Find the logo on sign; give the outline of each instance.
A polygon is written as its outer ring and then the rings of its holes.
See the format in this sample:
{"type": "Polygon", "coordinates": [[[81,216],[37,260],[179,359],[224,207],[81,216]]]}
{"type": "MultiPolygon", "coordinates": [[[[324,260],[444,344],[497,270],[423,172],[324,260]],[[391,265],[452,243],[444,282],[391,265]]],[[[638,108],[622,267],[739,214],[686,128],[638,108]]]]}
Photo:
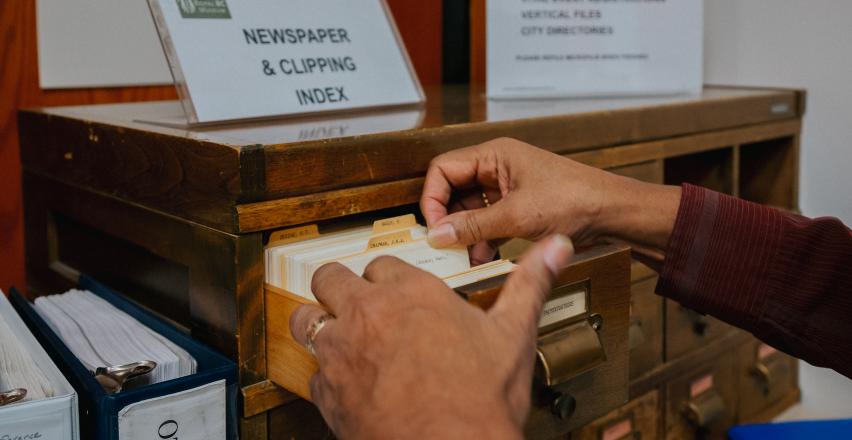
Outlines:
{"type": "Polygon", "coordinates": [[[226,0],[176,0],[183,19],[184,18],[220,19],[230,19],[231,17],[226,0]]]}

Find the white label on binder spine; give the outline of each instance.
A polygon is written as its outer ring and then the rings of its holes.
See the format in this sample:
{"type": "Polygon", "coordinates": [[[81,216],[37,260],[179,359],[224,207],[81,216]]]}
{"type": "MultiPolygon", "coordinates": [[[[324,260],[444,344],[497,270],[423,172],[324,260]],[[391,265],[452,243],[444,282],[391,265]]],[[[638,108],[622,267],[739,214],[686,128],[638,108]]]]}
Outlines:
{"type": "Polygon", "coordinates": [[[148,0],[190,124],[201,123],[411,104],[423,102],[423,95],[389,11],[381,0],[148,0]]]}
{"type": "Polygon", "coordinates": [[[148,440],[152,439],[195,440],[226,440],[226,385],[224,379],[194,389],[131,404],[122,409],[118,414],[119,440],[148,440]]]}
{"type": "Polygon", "coordinates": [[[9,407],[5,409],[14,409],[8,414],[0,413],[0,440],[25,439],[54,440],[63,440],[75,438],[69,430],[71,413],[67,408],[59,408],[47,401],[30,402],[26,407],[22,406],[18,408],[9,407]]]}

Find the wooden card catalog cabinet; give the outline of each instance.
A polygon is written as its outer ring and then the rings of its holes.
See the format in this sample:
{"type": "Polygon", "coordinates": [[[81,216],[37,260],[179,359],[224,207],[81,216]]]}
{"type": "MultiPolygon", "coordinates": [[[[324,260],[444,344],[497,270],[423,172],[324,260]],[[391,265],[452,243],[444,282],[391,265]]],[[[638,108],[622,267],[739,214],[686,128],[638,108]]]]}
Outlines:
{"type": "MultiPolygon", "coordinates": [[[[274,383],[277,373],[292,367],[276,357],[285,323],[277,321],[264,297],[264,247],[275,230],[315,223],[325,230],[418,211],[417,204],[428,164],[438,154],[501,137],[516,138],[581,162],[644,180],[673,183],[688,180],[795,210],[797,174],[786,169],[796,165],[804,95],[801,91],[710,87],[701,96],[496,103],[485,100],[481,86],[428,89],[425,107],[189,129],[150,124],[181,113],[179,102],[139,103],[26,110],[19,113],[25,206],[28,289],[31,296],[71,287],[75,273],[85,272],[174,323],[239,363],[242,394],[241,439],[321,438],[329,434],[314,406],[274,383]]],[[[682,406],[690,402],[688,378],[680,385],[667,386],[687,371],[669,372],[670,357],[688,358],[708,340],[725,341],[726,335],[708,339],[714,324],[706,326],[707,336],[693,336],[701,319],[668,305],[664,310],[652,293],[652,272],[632,281],[627,249],[602,247],[585,251],[561,276],[548,313],[541,324],[533,408],[526,430],[530,438],[551,438],[574,430],[655,389],[662,406],[671,409],[679,433],[691,426],[682,406]],[[641,346],[629,360],[631,281],[641,297],[633,298],[634,318],[641,321],[641,346]]],[[[458,290],[476,304],[487,308],[488,291],[500,286],[499,279],[458,290]]],[[[775,365],[767,365],[770,390],[775,390],[775,365]]],[[[714,377],[714,389],[728,383],[727,376],[714,377]]]]}

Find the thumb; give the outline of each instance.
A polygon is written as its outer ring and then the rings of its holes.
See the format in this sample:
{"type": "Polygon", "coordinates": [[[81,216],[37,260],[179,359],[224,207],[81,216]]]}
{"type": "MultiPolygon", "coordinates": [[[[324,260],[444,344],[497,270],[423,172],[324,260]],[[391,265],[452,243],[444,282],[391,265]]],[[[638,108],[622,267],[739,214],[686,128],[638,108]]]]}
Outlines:
{"type": "Polygon", "coordinates": [[[517,214],[518,210],[513,198],[507,197],[489,207],[460,211],[446,216],[428,230],[428,243],[435,248],[442,248],[459,245],[468,246],[490,240],[519,236],[517,214]]]}
{"type": "Polygon", "coordinates": [[[535,329],[539,320],[542,306],[545,301],[560,270],[566,266],[574,254],[573,244],[567,237],[560,235],[555,235],[541,241],[531,248],[522,259],[519,265],[509,277],[502,289],[498,299],[490,311],[491,315],[513,324],[513,328],[535,329]]]}

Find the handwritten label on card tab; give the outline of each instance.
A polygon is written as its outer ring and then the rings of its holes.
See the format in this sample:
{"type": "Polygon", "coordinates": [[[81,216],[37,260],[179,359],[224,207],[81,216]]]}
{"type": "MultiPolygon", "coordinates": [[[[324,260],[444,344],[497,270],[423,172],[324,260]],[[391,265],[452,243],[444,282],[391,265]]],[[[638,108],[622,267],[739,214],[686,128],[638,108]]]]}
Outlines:
{"type": "Polygon", "coordinates": [[[369,240],[368,246],[368,250],[391,247],[411,242],[412,240],[411,231],[407,229],[383,235],[374,237],[369,240]]]}
{"type": "Polygon", "coordinates": [[[226,384],[223,379],[194,389],[138,402],[127,406],[118,413],[119,440],[145,440],[154,439],[177,440],[226,440],[226,384]]]}
{"type": "Polygon", "coordinates": [[[712,374],[709,374],[694,381],[690,384],[690,398],[695,397],[709,390],[713,387],[714,383],[714,379],[712,374]]]}
{"type": "Polygon", "coordinates": [[[401,229],[413,227],[417,225],[416,217],[412,214],[407,214],[401,216],[379,220],[375,221],[373,225],[373,233],[378,234],[391,231],[395,231],[401,229]]]}
{"type": "Polygon", "coordinates": [[[278,245],[290,243],[317,237],[320,235],[317,224],[312,224],[310,225],[273,232],[270,236],[269,245],[278,245]]]}

